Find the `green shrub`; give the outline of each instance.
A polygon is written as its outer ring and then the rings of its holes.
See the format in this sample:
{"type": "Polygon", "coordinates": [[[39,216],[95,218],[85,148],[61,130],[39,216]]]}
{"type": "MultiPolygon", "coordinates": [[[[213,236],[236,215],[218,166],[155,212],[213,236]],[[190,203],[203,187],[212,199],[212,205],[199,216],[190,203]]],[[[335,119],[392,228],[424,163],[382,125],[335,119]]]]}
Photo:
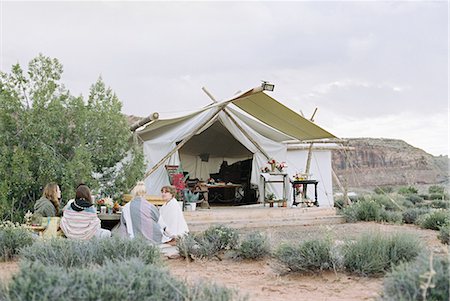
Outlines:
{"type": "Polygon", "coordinates": [[[449,209],[449,206],[450,202],[447,200],[443,200],[437,199],[439,200],[435,200],[431,201],[430,207],[432,208],[439,209],[449,209]]]}
{"type": "Polygon", "coordinates": [[[31,232],[16,224],[14,224],[8,221],[9,222],[3,222],[0,225],[0,261],[5,260],[3,261],[9,260],[15,257],[19,252],[21,248],[31,245],[34,241],[33,236],[31,232]]]}
{"type": "Polygon", "coordinates": [[[391,186],[388,186],[384,187],[376,187],[374,190],[375,193],[378,194],[385,194],[392,193],[393,191],[393,187],[391,186]]]}
{"type": "Polygon", "coordinates": [[[406,200],[407,200],[414,204],[422,203],[424,200],[424,198],[419,195],[415,194],[408,194],[410,195],[406,195],[406,200]]]}
{"type": "Polygon", "coordinates": [[[430,200],[449,200],[449,195],[447,193],[439,194],[433,193],[435,194],[430,194],[429,197],[430,200]]]}
{"type": "Polygon", "coordinates": [[[401,212],[395,211],[390,211],[383,209],[380,212],[380,221],[383,221],[388,223],[401,224],[403,223],[403,216],[401,212]]]}
{"type": "Polygon", "coordinates": [[[81,268],[65,269],[61,267],[54,267],[45,265],[39,262],[24,262],[18,275],[14,276],[7,288],[0,294],[1,299],[12,300],[110,300],[216,300],[232,300],[235,295],[233,291],[213,285],[204,284],[191,287],[171,276],[168,271],[152,264],[147,264],[138,258],[134,258],[120,262],[107,261],[103,266],[88,266],[81,268]]]}
{"type": "Polygon", "coordinates": [[[364,201],[360,201],[349,206],[344,208],[341,212],[344,216],[348,222],[365,221],[376,221],[380,220],[380,216],[381,206],[376,202],[372,200],[364,201]]]}
{"type": "Polygon", "coordinates": [[[177,240],[177,247],[179,252],[182,257],[193,259],[198,258],[200,259],[205,258],[210,258],[217,255],[220,250],[217,247],[214,243],[204,238],[201,234],[199,235],[188,234],[177,240]]]}
{"type": "MultiPolygon", "coordinates": [[[[375,202],[385,209],[388,210],[397,210],[398,208],[398,206],[391,200],[389,196],[385,195],[373,195],[368,198],[372,200],[375,202]]],[[[404,200],[403,197],[400,202],[398,201],[395,202],[400,205],[404,200]]]]}
{"type": "Polygon", "coordinates": [[[237,256],[244,259],[259,259],[264,257],[270,254],[270,249],[268,241],[266,236],[260,233],[256,232],[255,233],[251,233],[246,236],[236,250],[237,256]]]}
{"type": "Polygon", "coordinates": [[[435,230],[439,230],[440,227],[450,222],[449,210],[436,210],[422,216],[419,220],[419,225],[421,228],[435,230]]]}
{"type": "Polygon", "coordinates": [[[428,188],[428,193],[431,194],[441,194],[441,195],[445,193],[445,187],[443,186],[437,185],[433,185],[428,188]]]}
{"type": "Polygon", "coordinates": [[[418,219],[421,215],[427,214],[429,211],[429,209],[425,208],[409,208],[402,212],[403,217],[403,221],[407,224],[415,224],[418,219]]]}
{"type": "Polygon", "coordinates": [[[238,246],[239,242],[239,236],[237,230],[232,228],[227,227],[222,225],[212,226],[206,230],[205,230],[203,234],[203,238],[213,244],[219,250],[233,249],[238,246]]]}
{"type": "Polygon", "coordinates": [[[413,259],[418,255],[422,248],[417,238],[411,235],[403,234],[397,234],[386,237],[384,234],[376,232],[377,233],[368,233],[364,234],[356,240],[346,242],[342,249],[343,255],[343,266],[348,271],[363,275],[377,275],[382,274],[394,266],[403,261],[409,261],[413,259]]]}
{"type": "Polygon", "coordinates": [[[383,300],[390,301],[431,300],[449,300],[449,262],[447,257],[432,258],[432,264],[430,264],[430,256],[421,255],[415,262],[403,263],[393,269],[393,271],[387,274],[384,280],[383,300]],[[431,278],[431,282],[427,286],[427,281],[430,275],[431,266],[435,273],[431,278]],[[423,298],[424,292],[426,299],[423,298]]]}
{"type": "Polygon", "coordinates": [[[283,244],[278,247],[275,253],[275,258],[293,272],[313,272],[330,269],[334,268],[334,261],[331,254],[332,244],[330,240],[326,239],[322,239],[320,240],[308,240],[303,242],[297,246],[293,246],[288,244],[283,244]]]}
{"type": "Polygon", "coordinates": [[[217,256],[220,251],[235,249],[239,243],[239,235],[236,229],[231,228],[221,225],[217,226],[212,226],[200,234],[194,235],[190,234],[185,236],[177,241],[177,247],[181,256],[192,259],[199,258],[210,258],[214,256],[217,256]]]}
{"type": "Polygon", "coordinates": [[[334,207],[338,208],[339,209],[345,208],[344,207],[344,202],[343,198],[335,198],[334,201],[334,207]]]}
{"type": "Polygon", "coordinates": [[[407,195],[412,194],[416,194],[418,193],[418,189],[412,186],[407,186],[409,187],[400,187],[398,191],[399,194],[407,195]]]}
{"type": "Polygon", "coordinates": [[[438,238],[443,244],[450,244],[450,223],[448,223],[440,227],[439,231],[438,238]]]}
{"type": "Polygon", "coordinates": [[[120,261],[128,258],[135,257],[139,258],[147,264],[157,263],[160,262],[160,253],[158,247],[149,245],[146,240],[137,238],[132,240],[116,238],[96,240],[84,241],[65,239],[61,239],[44,240],[38,241],[34,244],[21,250],[21,257],[30,261],[39,261],[45,265],[54,266],[59,266],[67,268],[84,266],[90,264],[96,264],[101,265],[105,262],[110,260],[115,261],[120,261]]]}

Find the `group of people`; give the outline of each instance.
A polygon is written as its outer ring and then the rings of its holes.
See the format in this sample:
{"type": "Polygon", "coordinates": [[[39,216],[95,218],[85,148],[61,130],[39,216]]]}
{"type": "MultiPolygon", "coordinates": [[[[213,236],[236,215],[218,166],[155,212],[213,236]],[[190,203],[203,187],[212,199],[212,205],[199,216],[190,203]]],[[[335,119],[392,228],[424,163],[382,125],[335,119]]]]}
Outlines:
{"type": "MultiPolygon", "coordinates": [[[[113,232],[120,236],[125,237],[132,238],[140,236],[146,239],[153,244],[157,244],[166,243],[173,244],[177,238],[189,232],[188,227],[183,215],[182,210],[174,196],[176,195],[176,188],[173,186],[164,186],[161,190],[161,194],[165,204],[159,209],[145,199],[146,191],[144,182],[138,182],[132,191],[134,198],[122,208],[122,213],[119,226],[113,232]]],[[[87,240],[93,238],[107,238],[112,236],[111,230],[101,229],[101,222],[97,215],[97,211],[89,187],[84,184],[79,184],[76,190],[75,198],[70,200],[62,209],[60,207],[61,191],[59,187],[56,183],[49,183],[45,187],[41,198],[37,200],[34,206],[34,212],[40,214],[45,217],[50,217],[61,216],[60,227],[65,236],[69,238],[76,239],[87,240]]]]}

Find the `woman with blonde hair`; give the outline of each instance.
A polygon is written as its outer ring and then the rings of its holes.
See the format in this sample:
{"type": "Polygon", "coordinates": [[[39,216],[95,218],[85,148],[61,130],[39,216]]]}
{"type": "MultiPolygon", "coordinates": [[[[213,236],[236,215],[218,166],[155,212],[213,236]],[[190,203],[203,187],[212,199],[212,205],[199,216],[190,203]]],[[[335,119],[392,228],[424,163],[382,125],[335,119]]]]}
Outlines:
{"type": "Polygon", "coordinates": [[[133,199],[122,208],[121,225],[120,223],[119,234],[124,237],[133,238],[139,236],[143,237],[153,244],[160,244],[161,242],[163,229],[158,222],[160,221],[160,215],[158,209],[152,204],[145,199],[146,189],[144,182],[141,181],[132,189],[133,199]]]}
{"type": "Polygon", "coordinates": [[[34,213],[38,213],[45,217],[54,217],[60,215],[60,210],[59,205],[60,207],[61,190],[57,184],[52,182],[53,183],[49,183],[44,187],[42,197],[35,202],[34,209],[34,213]]]}

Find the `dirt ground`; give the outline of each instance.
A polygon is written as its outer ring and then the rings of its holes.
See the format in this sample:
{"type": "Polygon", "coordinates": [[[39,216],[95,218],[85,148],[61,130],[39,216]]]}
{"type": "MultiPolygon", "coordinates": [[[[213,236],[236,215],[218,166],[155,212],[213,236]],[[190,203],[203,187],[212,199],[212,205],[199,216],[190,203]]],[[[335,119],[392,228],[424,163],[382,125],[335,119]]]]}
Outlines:
{"type": "MultiPolygon", "coordinates": [[[[278,266],[274,260],[268,259],[261,261],[238,261],[231,259],[187,262],[185,259],[167,260],[170,271],[176,276],[193,283],[200,280],[211,281],[239,291],[241,295],[248,295],[249,300],[282,300],[287,301],[292,300],[321,300],[326,301],[349,300],[376,300],[382,291],[383,278],[360,277],[341,273],[327,272],[315,275],[306,275],[292,274],[280,275],[278,266]]],[[[437,231],[419,229],[415,226],[405,225],[387,225],[368,222],[366,223],[343,224],[324,226],[302,226],[287,228],[266,228],[241,230],[241,233],[256,231],[265,232],[273,248],[283,242],[290,242],[294,243],[308,238],[328,235],[337,240],[350,239],[368,231],[379,231],[383,233],[392,233],[396,232],[411,233],[418,236],[428,249],[438,253],[445,253],[445,248],[437,238],[437,231]]]]}
{"type": "MultiPolygon", "coordinates": [[[[382,278],[359,277],[342,273],[327,272],[315,275],[306,275],[292,274],[280,275],[277,263],[272,259],[257,261],[239,261],[225,258],[221,261],[217,260],[211,260],[188,262],[183,259],[171,259],[166,261],[168,267],[173,275],[192,283],[202,280],[215,283],[238,290],[241,296],[247,295],[250,300],[282,300],[286,301],[295,300],[321,300],[326,301],[349,300],[376,300],[382,291],[382,278]]],[[[356,237],[361,234],[368,231],[379,231],[385,233],[401,232],[414,234],[431,250],[438,253],[444,253],[447,248],[436,239],[437,231],[419,229],[415,226],[407,225],[387,225],[368,222],[366,223],[343,224],[323,226],[301,226],[285,228],[280,227],[239,230],[243,234],[255,231],[266,233],[273,248],[283,242],[290,242],[294,243],[312,237],[318,237],[328,235],[337,240],[356,237]]],[[[17,262],[0,262],[0,282],[4,283],[11,279],[12,275],[19,270],[17,262]]]]}

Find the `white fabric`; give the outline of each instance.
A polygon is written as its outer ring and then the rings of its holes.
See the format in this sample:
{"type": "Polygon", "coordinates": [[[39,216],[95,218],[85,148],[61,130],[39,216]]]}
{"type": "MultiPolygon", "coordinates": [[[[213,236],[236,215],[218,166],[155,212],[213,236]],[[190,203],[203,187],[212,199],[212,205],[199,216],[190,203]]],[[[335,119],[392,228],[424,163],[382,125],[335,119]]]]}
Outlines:
{"type": "Polygon", "coordinates": [[[182,211],[176,199],[174,197],[160,208],[160,214],[163,221],[166,225],[166,231],[167,233],[163,233],[162,243],[164,243],[169,241],[173,238],[167,235],[168,233],[172,236],[181,236],[189,232],[189,230],[182,211]]]}
{"type": "Polygon", "coordinates": [[[112,237],[111,236],[111,231],[109,230],[100,228],[100,229],[97,230],[94,236],[97,238],[101,239],[106,238],[112,237]]]}
{"type": "Polygon", "coordinates": [[[123,206],[122,211],[122,217],[124,218],[128,235],[130,238],[134,238],[133,226],[131,217],[130,204],[132,202],[128,202],[127,204],[123,206]]]}

